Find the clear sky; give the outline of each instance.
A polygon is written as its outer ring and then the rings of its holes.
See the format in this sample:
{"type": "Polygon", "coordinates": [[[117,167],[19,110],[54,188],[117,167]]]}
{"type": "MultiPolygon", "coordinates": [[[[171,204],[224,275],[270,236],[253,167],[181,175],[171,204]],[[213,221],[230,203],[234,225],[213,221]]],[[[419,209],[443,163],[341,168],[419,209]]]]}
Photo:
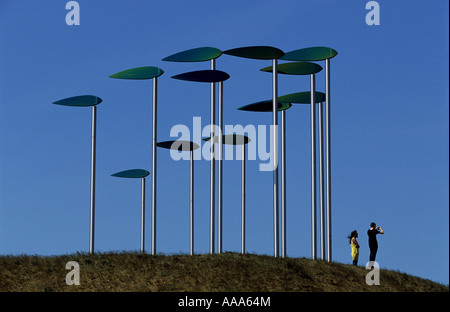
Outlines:
{"type": "MultiPolygon", "coordinates": [[[[379,238],[378,262],[383,267],[449,284],[449,91],[448,1],[380,1],[380,25],[368,26],[365,22],[367,1],[308,0],[208,1],[80,0],[80,26],[66,26],[66,0],[28,1],[0,0],[0,254],[27,254],[54,255],[89,251],[90,135],[90,109],[51,105],[56,100],[77,95],[92,94],[104,99],[98,108],[97,150],[96,251],[138,251],[140,235],[140,181],[114,178],[111,174],[125,169],[142,168],[151,171],[151,81],[126,81],[107,78],[111,74],[134,67],[157,66],[166,72],[159,78],[158,101],[158,141],[170,140],[171,127],[181,124],[193,129],[193,117],[201,117],[202,127],[209,125],[209,85],[175,80],[170,77],[184,72],[209,68],[209,63],[174,63],[161,61],[168,55],[192,48],[209,46],[224,50],[251,45],[271,45],[286,52],[313,46],[329,46],[340,52],[331,62],[332,120],[332,215],[333,261],[351,264],[350,248],[346,236],[354,229],[359,231],[360,265],[365,265],[370,257],[366,232],[372,220],[384,228],[385,234],[379,238]]],[[[287,255],[293,257],[311,257],[309,105],[295,104],[287,113],[287,255]]],[[[168,254],[189,252],[189,161],[173,161],[168,150],[158,150],[158,174],[157,251],[168,254]]],[[[237,107],[272,98],[270,74],[258,71],[272,62],[221,55],[216,66],[232,77],[224,83],[224,125],[270,125],[272,114],[237,111],[237,107]]],[[[259,171],[260,160],[248,160],[247,168],[247,251],[259,254],[273,255],[272,173],[259,171]]],[[[240,252],[240,160],[229,160],[224,162],[224,251],[240,252]]],[[[209,253],[209,160],[195,160],[195,252],[209,253]]],[[[309,90],[309,77],[279,75],[279,95],[309,90]]],[[[150,252],[151,232],[151,182],[147,181],[146,250],[150,252]]],[[[317,91],[326,91],[323,71],[317,74],[317,91]]]]}

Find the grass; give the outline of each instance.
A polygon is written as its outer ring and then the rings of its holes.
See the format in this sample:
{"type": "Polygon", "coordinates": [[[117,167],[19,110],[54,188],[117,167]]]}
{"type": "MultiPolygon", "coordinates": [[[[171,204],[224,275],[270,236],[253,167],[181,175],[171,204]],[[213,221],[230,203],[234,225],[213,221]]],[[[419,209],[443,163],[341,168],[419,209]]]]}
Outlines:
{"type": "Polygon", "coordinates": [[[118,253],[100,253],[92,255],[81,253],[49,257],[37,256],[0,256],[0,291],[23,292],[337,292],[449,292],[448,286],[403,273],[380,269],[380,285],[368,286],[365,281],[368,270],[362,267],[302,258],[275,258],[270,256],[249,254],[225,253],[218,255],[151,255],[126,252],[118,253]],[[65,279],[70,270],[66,269],[67,261],[77,261],[80,267],[80,285],[67,286],[65,279]]]}

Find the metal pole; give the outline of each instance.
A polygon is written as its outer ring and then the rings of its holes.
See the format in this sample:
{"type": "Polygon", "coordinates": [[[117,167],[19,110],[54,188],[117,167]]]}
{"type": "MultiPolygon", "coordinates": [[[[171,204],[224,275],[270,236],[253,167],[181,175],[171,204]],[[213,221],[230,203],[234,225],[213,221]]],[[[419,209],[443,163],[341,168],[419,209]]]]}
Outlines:
{"type": "Polygon", "coordinates": [[[325,243],[325,218],[324,195],[324,162],[323,139],[323,105],[322,101],[319,105],[318,127],[319,135],[319,183],[320,187],[319,192],[320,192],[319,196],[320,204],[320,229],[321,235],[320,239],[321,239],[320,245],[321,249],[321,260],[325,260],[325,248],[326,250],[325,243]]]}
{"type": "Polygon", "coordinates": [[[194,159],[193,150],[191,150],[190,153],[190,255],[194,255],[194,159]]]}
{"type": "Polygon", "coordinates": [[[278,63],[276,59],[271,60],[273,64],[272,66],[273,70],[272,74],[273,82],[272,80],[273,94],[273,110],[272,108],[273,116],[273,149],[274,153],[273,158],[273,194],[274,232],[274,256],[277,257],[279,256],[279,237],[278,222],[279,220],[278,203],[278,141],[278,82],[277,71],[278,63]]]}
{"type": "Polygon", "coordinates": [[[316,238],[317,240],[316,227],[316,149],[315,144],[316,140],[315,129],[315,75],[311,73],[310,77],[311,101],[310,107],[311,131],[311,212],[312,250],[312,259],[316,259],[317,253],[316,238]]]}
{"type": "Polygon", "coordinates": [[[330,263],[332,260],[332,252],[331,217],[331,145],[330,112],[331,114],[330,107],[330,60],[326,58],[325,62],[326,66],[326,194],[327,216],[327,233],[328,237],[327,254],[327,259],[330,263]]]}
{"type": "Polygon", "coordinates": [[[281,113],[281,172],[281,214],[282,222],[281,226],[282,244],[281,248],[282,252],[282,258],[286,257],[286,112],[284,109],[281,113]]]}
{"type": "MultiPolygon", "coordinates": [[[[215,250],[215,170],[214,143],[213,139],[209,142],[211,142],[211,149],[210,153],[211,157],[210,170],[210,254],[214,254],[215,250]]],[[[211,83],[211,99],[210,132],[210,137],[214,138],[215,132],[214,128],[215,126],[215,83],[211,83]]],[[[211,70],[215,70],[215,60],[211,58],[211,70]]]]}
{"type": "Polygon", "coordinates": [[[244,254],[245,252],[245,217],[246,213],[245,208],[245,156],[245,144],[241,144],[242,152],[242,166],[241,179],[242,177],[241,184],[241,253],[244,254]]]}
{"type": "Polygon", "coordinates": [[[145,252],[145,177],[141,178],[141,254],[144,254],[145,252]]]}
{"type": "Polygon", "coordinates": [[[221,80],[219,83],[219,100],[218,107],[219,105],[218,118],[219,128],[218,139],[219,137],[218,144],[219,153],[218,160],[218,192],[218,253],[220,254],[222,253],[223,233],[223,198],[222,194],[223,188],[223,139],[222,135],[223,131],[223,83],[221,80]]]}
{"type": "Polygon", "coordinates": [[[91,141],[91,183],[90,188],[91,186],[90,209],[90,254],[94,254],[94,243],[95,221],[95,182],[96,160],[96,123],[97,115],[96,111],[97,109],[95,105],[92,108],[92,118],[91,141]]]}
{"type": "Polygon", "coordinates": [[[152,255],[156,255],[156,183],[157,169],[156,165],[157,157],[157,113],[157,80],[156,76],[153,80],[153,99],[152,122],[152,127],[153,125],[152,132],[152,251],[152,255]]]}

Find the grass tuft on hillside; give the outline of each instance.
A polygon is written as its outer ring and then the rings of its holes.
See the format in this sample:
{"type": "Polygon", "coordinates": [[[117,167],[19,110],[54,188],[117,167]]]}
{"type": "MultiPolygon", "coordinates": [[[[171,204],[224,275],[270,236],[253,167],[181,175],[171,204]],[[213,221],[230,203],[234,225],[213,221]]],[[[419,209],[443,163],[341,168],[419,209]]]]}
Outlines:
{"type": "Polygon", "coordinates": [[[133,252],[121,252],[119,253],[100,253],[92,255],[82,253],[49,257],[41,256],[0,256],[0,291],[5,292],[164,292],[351,292],[449,292],[448,286],[396,271],[380,270],[380,285],[366,285],[366,275],[371,271],[364,268],[345,264],[300,258],[275,258],[270,256],[249,254],[225,253],[218,255],[143,255],[133,252]],[[66,275],[71,271],[65,267],[68,261],[76,261],[80,268],[80,285],[66,285],[66,275]]]}

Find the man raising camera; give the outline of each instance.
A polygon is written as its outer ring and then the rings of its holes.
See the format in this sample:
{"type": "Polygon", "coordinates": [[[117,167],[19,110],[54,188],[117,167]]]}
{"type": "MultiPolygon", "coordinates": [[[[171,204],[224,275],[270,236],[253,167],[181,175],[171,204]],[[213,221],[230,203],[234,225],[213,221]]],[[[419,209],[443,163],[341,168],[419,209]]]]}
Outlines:
{"type": "Polygon", "coordinates": [[[369,238],[369,242],[370,254],[369,261],[375,261],[376,255],[378,249],[378,245],[376,235],[379,234],[384,234],[384,232],[382,228],[381,227],[377,227],[375,223],[373,221],[370,225],[370,228],[367,233],[369,238]]]}

